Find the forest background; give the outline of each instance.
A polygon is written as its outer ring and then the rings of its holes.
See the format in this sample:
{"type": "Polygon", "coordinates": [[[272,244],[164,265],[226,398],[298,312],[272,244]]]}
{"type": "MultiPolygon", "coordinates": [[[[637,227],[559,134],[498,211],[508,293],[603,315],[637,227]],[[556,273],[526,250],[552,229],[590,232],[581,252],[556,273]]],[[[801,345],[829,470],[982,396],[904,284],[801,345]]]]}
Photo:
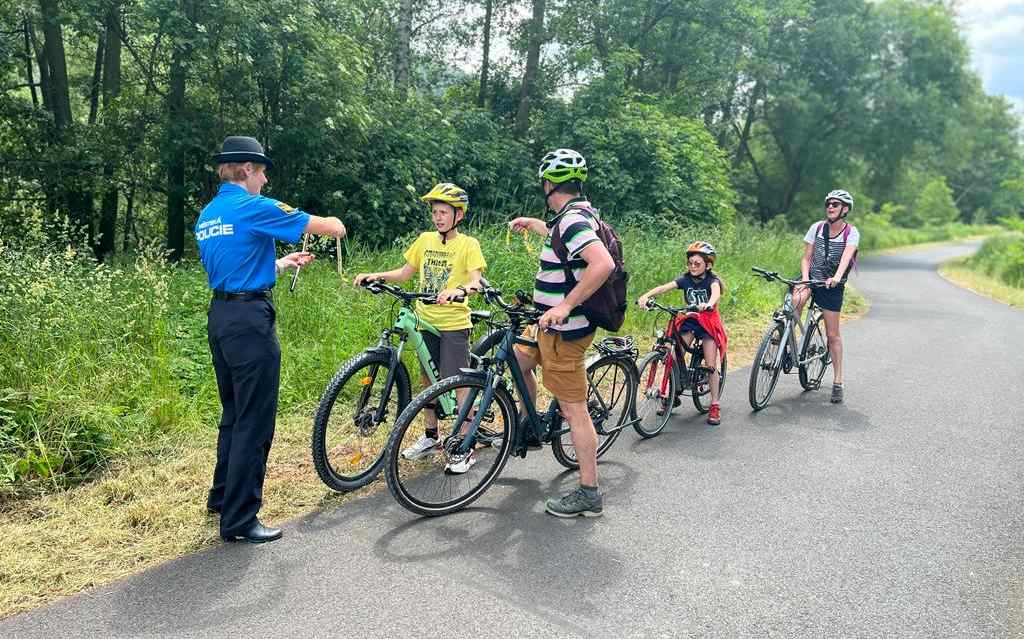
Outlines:
{"type": "MultiPolygon", "coordinates": [[[[765,312],[779,292],[749,283],[749,265],[793,268],[803,230],[820,216],[824,193],[839,186],[856,194],[853,218],[868,249],[969,235],[999,220],[1018,220],[1024,207],[1024,170],[1019,121],[1007,99],[983,92],[952,3],[903,0],[475,0],[245,0],[0,0],[0,471],[5,498],[67,488],[162,435],[212,431],[218,408],[204,335],[206,293],[191,226],[218,186],[211,157],[227,134],[258,137],[275,161],[265,193],[318,214],[340,216],[350,231],[342,256],[349,271],[397,266],[402,245],[428,222],[417,196],[438,181],[454,181],[470,191],[473,232],[510,288],[529,286],[532,256],[507,242],[500,225],[514,215],[542,213],[535,170],[541,153],[555,147],[574,147],[589,159],[588,193],[609,221],[624,233],[637,289],[665,281],[681,269],[681,246],[700,235],[718,242],[731,292],[724,309],[728,320],[765,312]]],[[[332,280],[331,264],[320,265],[293,301],[281,300],[285,363],[281,411],[306,414],[337,364],[375,338],[374,301],[332,280]]]]}

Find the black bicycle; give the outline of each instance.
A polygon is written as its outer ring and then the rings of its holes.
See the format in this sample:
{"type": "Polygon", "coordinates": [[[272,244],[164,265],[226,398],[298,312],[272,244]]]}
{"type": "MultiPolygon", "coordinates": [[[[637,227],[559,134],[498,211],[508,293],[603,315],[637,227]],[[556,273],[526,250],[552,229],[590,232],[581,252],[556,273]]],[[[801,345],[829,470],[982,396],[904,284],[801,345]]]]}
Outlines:
{"type": "MultiPolygon", "coordinates": [[[[392,430],[386,451],[385,474],[390,492],[403,507],[422,516],[439,516],[462,509],[482,495],[497,478],[511,454],[525,458],[528,450],[549,442],[555,459],[569,470],[579,466],[569,429],[555,399],[541,415],[529,397],[523,373],[512,349],[517,343],[536,347],[536,342],[520,336],[523,328],[536,322],[543,313],[533,309],[524,293],[518,291],[516,304],[507,304],[496,289],[484,288],[485,300],[500,307],[509,318],[494,357],[484,357],[481,367],[443,380],[419,393],[402,412],[392,430]],[[441,442],[433,454],[410,460],[400,453],[424,432],[426,411],[435,412],[441,442]],[[453,395],[458,398],[458,410],[451,412],[439,408],[440,398],[453,395]],[[527,414],[521,416],[514,392],[523,402],[527,414]]],[[[608,337],[595,344],[598,354],[587,366],[588,386],[587,406],[598,437],[597,458],[608,452],[623,428],[635,422],[634,401],[637,376],[635,361],[637,354],[632,338],[608,337]]]]}
{"type": "MultiPolygon", "coordinates": [[[[652,299],[648,299],[647,310],[656,309],[670,315],[666,329],[657,331],[656,340],[651,350],[638,364],[640,381],[636,403],[637,421],[633,428],[644,438],[654,437],[662,431],[670,418],[672,410],[680,405],[682,396],[689,395],[696,409],[703,414],[709,411],[711,403],[710,378],[713,368],[705,366],[702,340],[695,336],[690,345],[686,345],[679,330],[681,314],[695,313],[700,309],[695,305],[678,308],[663,306],[652,299]]],[[[724,391],[727,367],[727,356],[721,355],[719,393],[724,391]]]]}
{"type": "MultiPolygon", "coordinates": [[[[439,380],[439,363],[434,361],[422,338],[421,332],[439,333],[437,329],[415,314],[413,304],[418,300],[430,303],[437,298],[435,294],[407,292],[401,288],[377,280],[363,285],[372,294],[389,294],[401,305],[391,325],[383,330],[376,346],[370,347],[346,361],[330,381],[322,395],[314,419],[311,443],[313,461],[318,475],[325,484],[336,491],[349,491],[357,489],[372,481],[380,471],[389,432],[388,424],[408,405],[411,395],[410,373],[401,358],[406,345],[410,346],[431,382],[439,380]]],[[[487,325],[489,329],[473,346],[470,357],[473,363],[492,353],[503,335],[500,325],[493,322],[489,310],[471,311],[473,325],[487,325]]]]}
{"type": "Polygon", "coordinates": [[[788,285],[781,306],[773,312],[771,323],[763,338],[751,369],[749,388],[749,403],[755,411],[763,409],[769,403],[781,372],[789,374],[795,366],[798,371],[801,386],[807,391],[818,389],[825,371],[831,363],[828,349],[824,317],[811,298],[808,302],[807,317],[799,347],[796,342],[795,327],[798,322],[793,301],[793,294],[796,286],[824,286],[825,282],[821,280],[797,280],[781,277],[777,273],[754,267],[753,272],[769,281],[778,281],[788,285]]]}

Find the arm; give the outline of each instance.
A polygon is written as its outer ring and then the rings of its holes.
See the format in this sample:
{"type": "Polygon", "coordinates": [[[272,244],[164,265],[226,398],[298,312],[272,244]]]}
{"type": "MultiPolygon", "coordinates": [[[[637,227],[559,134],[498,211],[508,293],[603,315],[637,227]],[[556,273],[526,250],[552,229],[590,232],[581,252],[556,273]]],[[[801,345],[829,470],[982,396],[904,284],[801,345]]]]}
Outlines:
{"type": "Polygon", "coordinates": [[[537,218],[523,217],[518,217],[509,222],[509,228],[515,232],[520,232],[531,231],[539,235],[544,236],[548,234],[547,224],[542,220],[537,218]]]}
{"type": "Polygon", "coordinates": [[[553,324],[560,324],[564,323],[572,309],[587,299],[607,280],[609,275],[614,271],[615,265],[605,246],[599,242],[593,242],[583,248],[580,254],[581,258],[587,262],[587,266],[577,283],[561,304],[549,310],[539,319],[538,324],[542,330],[553,324]]]}
{"type": "Polygon", "coordinates": [[[643,294],[637,299],[637,303],[641,308],[645,308],[649,299],[666,292],[679,288],[674,280],[658,286],[643,294]]]}
{"type": "Polygon", "coordinates": [[[344,237],[347,232],[345,227],[341,221],[336,217],[322,217],[310,215],[304,232],[319,235],[328,235],[336,237],[344,237]]]}
{"type": "Polygon", "coordinates": [[[713,309],[718,302],[721,296],[721,285],[719,281],[714,281],[711,285],[711,295],[709,300],[706,304],[702,304],[703,310],[708,310],[713,309]]]}
{"type": "Polygon", "coordinates": [[[368,280],[379,280],[395,282],[403,282],[408,280],[416,273],[416,269],[410,264],[406,262],[405,266],[385,272],[369,273],[361,273],[356,276],[353,282],[354,286],[359,286],[368,280]]]}

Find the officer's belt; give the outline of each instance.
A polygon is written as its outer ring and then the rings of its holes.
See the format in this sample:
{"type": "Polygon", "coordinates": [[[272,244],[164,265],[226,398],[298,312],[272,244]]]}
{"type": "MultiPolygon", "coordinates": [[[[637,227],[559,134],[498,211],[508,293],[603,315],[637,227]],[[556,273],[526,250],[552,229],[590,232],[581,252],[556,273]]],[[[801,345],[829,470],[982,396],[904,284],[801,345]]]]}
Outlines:
{"type": "Polygon", "coordinates": [[[272,300],[272,292],[269,290],[257,291],[229,292],[218,290],[212,290],[213,298],[217,300],[232,301],[272,300]]]}

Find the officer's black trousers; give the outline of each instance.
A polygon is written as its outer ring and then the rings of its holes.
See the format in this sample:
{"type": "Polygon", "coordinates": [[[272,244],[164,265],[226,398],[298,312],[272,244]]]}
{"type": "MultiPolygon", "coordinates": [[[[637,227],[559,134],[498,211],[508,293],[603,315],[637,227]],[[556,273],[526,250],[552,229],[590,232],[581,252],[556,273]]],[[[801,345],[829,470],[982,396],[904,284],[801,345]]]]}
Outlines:
{"type": "Polygon", "coordinates": [[[276,311],[269,300],[226,301],[214,299],[208,313],[208,337],[223,411],[219,429],[216,466],[207,506],[221,509],[220,532],[222,536],[241,534],[253,524],[262,503],[262,490],[266,469],[266,464],[274,433],[280,374],[280,347],[275,328],[276,311]]]}

